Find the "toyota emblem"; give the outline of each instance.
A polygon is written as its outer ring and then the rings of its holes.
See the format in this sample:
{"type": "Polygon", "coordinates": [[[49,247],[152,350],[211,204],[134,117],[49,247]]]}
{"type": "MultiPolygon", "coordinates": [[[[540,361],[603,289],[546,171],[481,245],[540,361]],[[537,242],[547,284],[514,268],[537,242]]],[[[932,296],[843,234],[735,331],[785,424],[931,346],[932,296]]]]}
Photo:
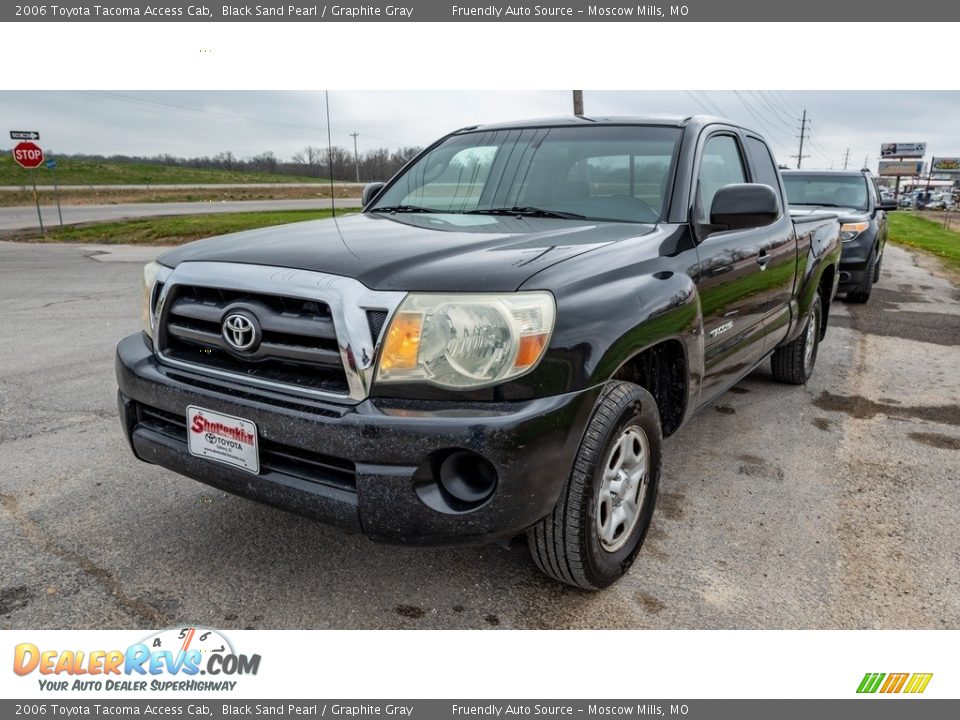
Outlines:
{"type": "Polygon", "coordinates": [[[228,346],[235,351],[245,352],[255,349],[259,343],[260,337],[259,329],[255,321],[247,315],[239,313],[232,313],[223,319],[221,334],[228,346]]]}

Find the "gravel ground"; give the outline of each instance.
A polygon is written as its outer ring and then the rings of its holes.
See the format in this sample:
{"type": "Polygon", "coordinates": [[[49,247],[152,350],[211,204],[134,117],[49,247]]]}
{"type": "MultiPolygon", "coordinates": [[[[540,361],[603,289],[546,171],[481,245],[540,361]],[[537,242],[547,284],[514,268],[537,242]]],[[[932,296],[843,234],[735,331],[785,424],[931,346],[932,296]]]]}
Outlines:
{"type": "Polygon", "coordinates": [[[707,408],[666,444],[661,492],[651,533],[631,574],[609,591],[591,595],[556,585],[536,572],[523,545],[429,550],[385,546],[232,496],[133,459],[116,421],[113,349],[118,339],[138,329],[137,276],[150,249],[0,244],[0,560],[0,621],[5,628],[142,628],[191,623],[222,628],[960,628],[960,291],[928,261],[888,245],[880,284],[866,307],[835,302],[814,377],[805,388],[774,384],[765,365],[707,408]]]}

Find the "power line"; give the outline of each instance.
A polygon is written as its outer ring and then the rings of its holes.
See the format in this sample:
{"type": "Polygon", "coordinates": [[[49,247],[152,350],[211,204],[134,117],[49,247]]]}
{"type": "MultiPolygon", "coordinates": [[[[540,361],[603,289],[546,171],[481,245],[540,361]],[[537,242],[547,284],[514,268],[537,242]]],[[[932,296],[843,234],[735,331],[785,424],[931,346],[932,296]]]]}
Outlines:
{"type": "Polygon", "coordinates": [[[712,106],[719,116],[726,117],[727,113],[720,107],[718,103],[713,100],[706,91],[701,90],[697,91],[710,106],[712,106]]]}
{"type": "MultiPolygon", "coordinates": [[[[314,132],[326,132],[329,128],[325,125],[309,125],[240,115],[145,98],[109,91],[75,91],[81,94],[101,97],[105,99],[121,102],[162,107],[182,113],[214,117],[227,121],[281,129],[304,130],[314,132]]],[[[369,133],[358,133],[363,136],[389,143],[397,147],[402,147],[403,143],[369,133]]],[[[352,135],[338,130],[336,134],[342,137],[352,135]]]]}
{"type": "Polygon", "coordinates": [[[784,150],[789,154],[789,149],[782,141],[778,135],[767,127],[766,123],[761,120],[744,98],[738,91],[734,90],[733,92],[750,114],[756,121],[760,127],[765,133],[770,140],[780,146],[784,150]]]}
{"type": "Polygon", "coordinates": [[[270,127],[290,129],[299,129],[315,131],[327,131],[327,126],[306,125],[276,121],[215,111],[144,98],[136,97],[114,92],[100,91],[77,91],[83,94],[100,96],[109,99],[131,103],[136,103],[163,107],[201,115],[216,117],[223,119],[270,127]]]}
{"type": "Polygon", "coordinates": [[[699,99],[690,91],[683,91],[691,98],[706,112],[711,114],[714,112],[709,108],[699,99]]]}
{"type": "Polygon", "coordinates": [[[786,118],[793,118],[796,114],[796,112],[788,106],[780,91],[767,91],[767,94],[772,102],[781,110],[786,118]]]}
{"type": "Polygon", "coordinates": [[[760,94],[749,91],[751,95],[758,97],[765,111],[766,116],[772,119],[772,121],[785,128],[788,132],[792,132],[794,128],[791,121],[784,120],[772,105],[760,94]]]}
{"type": "Polygon", "coordinates": [[[813,125],[812,119],[808,117],[807,120],[807,142],[819,155],[826,159],[831,159],[831,164],[838,153],[835,152],[832,147],[826,146],[814,136],[812,127],[813,125]]]}
{"type": "Polygon", "coordinates": [[[778,90],[776,92],[779,97],[783,100],[786,105],[787,109],[791,114],[795,114],[800,112],[788,99],[783,92],[778,90]]]}

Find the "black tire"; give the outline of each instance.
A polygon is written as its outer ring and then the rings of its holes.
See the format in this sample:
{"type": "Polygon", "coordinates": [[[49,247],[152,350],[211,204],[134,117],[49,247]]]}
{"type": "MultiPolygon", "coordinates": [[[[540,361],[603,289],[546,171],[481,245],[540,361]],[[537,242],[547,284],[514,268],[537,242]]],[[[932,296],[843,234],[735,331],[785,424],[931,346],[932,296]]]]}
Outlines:
{"type": "Polygon", "coordinates": [[[597,402],[567,482],[552,512],[527,531],[528,546],[535,563],[547,575],[560,582],[587,590],[598,590],[613,584],[629,570],[646,536],[653,513],[660,479],[662,435],[659,414],[654,398],[644,389],[632,383],[616,382],[607,386],[597,402]],[[621,524],[623,532],[616,540],[623,545],[614,550],[608,550],[599,536],[598,516],[604,506],[600,498],[608,463],[617,454],[620,440],[636,437],[638,427],[646,438],[646,482],[638,481],[634,491],[637,510],[630,531],[621,524]]]}
{"type": "Polygon", "coordinates": [[[868,302],[871,295],[872,289],[878,269],[878,263],[875,250],[872,254],[866,271],[860,285],[857,290],[847,293],[846,298],[848,302],[861,304],[868,302]]]}
{"type": "Polygon", "coordinates": [[[875,283],[879,282],[880,278],[881,267],[883,258],[882,251],[876,260],[873,281],[875,283]]]}
{"type": "Polygon", "coordinates": [[[772,373],[775,380],[786,384],[801,385],[806,384],[813,372],[818,352],[820,337],[822,333],[822,307],[820,294],[817,292],[812,303],[810,312],[803,330],[799,336],[789,343],[776,349],[771,358],[772,373]],[[813,343],[812,350],[808,353],[808,339],[813,343]],[[809,335],[812,329],[813,335],[809,335]]]}

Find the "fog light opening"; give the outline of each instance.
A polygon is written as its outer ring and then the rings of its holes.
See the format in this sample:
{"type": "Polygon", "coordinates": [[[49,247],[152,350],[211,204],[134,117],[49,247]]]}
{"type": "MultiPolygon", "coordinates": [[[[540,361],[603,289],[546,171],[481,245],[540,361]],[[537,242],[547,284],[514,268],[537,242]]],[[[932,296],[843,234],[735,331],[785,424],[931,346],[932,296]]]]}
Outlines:
{"type": "Polygon", "coordinates": [[[458,451],[449,455],[440,465],[439,476],[439,483],[444,492],[459,502],[473,506],[484,502],[493,494],[497,481],[497,473],[491,462],[474,453],[465,451],[458,451]]]}

